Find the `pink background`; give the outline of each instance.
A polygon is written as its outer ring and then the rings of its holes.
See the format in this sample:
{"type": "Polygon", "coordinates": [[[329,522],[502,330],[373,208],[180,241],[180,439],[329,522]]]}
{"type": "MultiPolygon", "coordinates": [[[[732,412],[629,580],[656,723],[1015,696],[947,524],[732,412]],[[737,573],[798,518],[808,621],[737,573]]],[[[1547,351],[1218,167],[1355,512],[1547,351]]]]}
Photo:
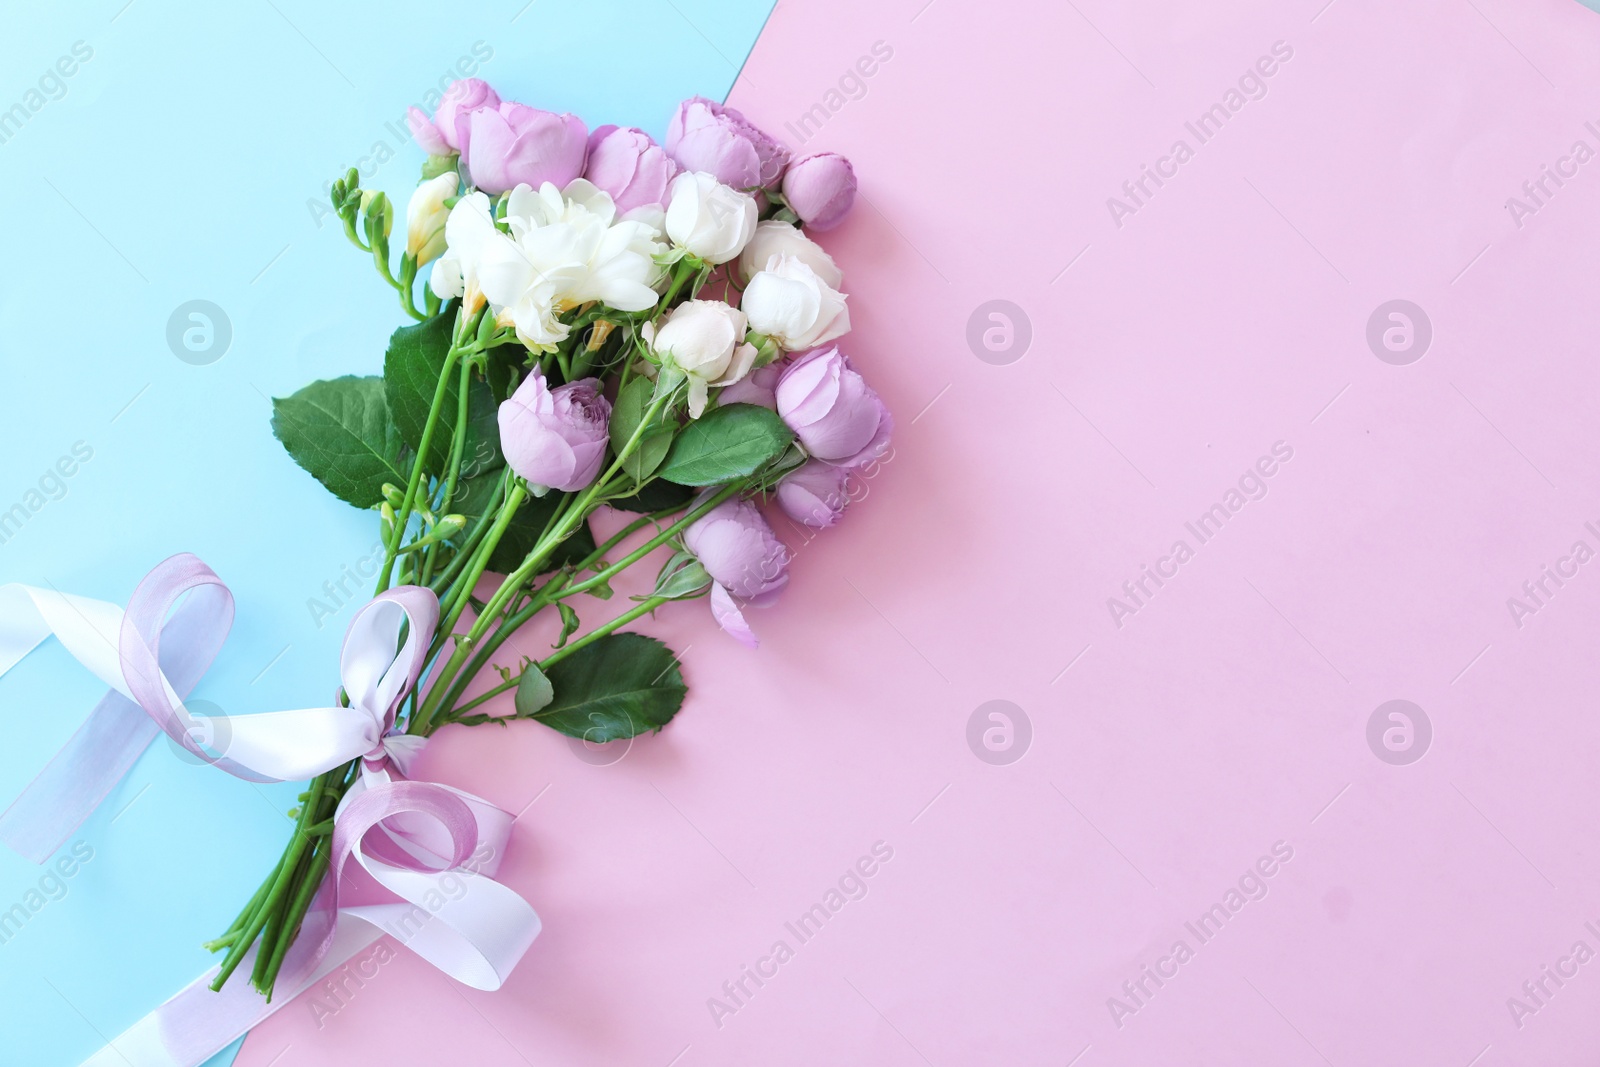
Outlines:
{"type": "Polygon", "coordinates": [[[610,766],[591,766],[545,729],[456,730],[429,750],[430,772],[525,813],[504,876],[542,912],[546,932],[502,993],[463,991],[403,952],[320,1027],[304,1001],[290,1005],[248,1040],[240,1064],[1081,1064],[1581,1064],[1600,1046],[1600,961],[1590,961],[1519,1025],[1506,1001],[1600,927],[1595,630],[1600,563],[1589,563],[1519,629],[1506,603],[1600,521],[1594,342],[1600,160],[1588,164],[1518,228],[1505,202],[1600,121],[1600,17],[1569,0],[1308,0],[1203,4],[783,0],[729,99],[780,136],[880,40],[894,53],[804,146],[849,154],[862,178],[862,204],[826,241],[845,271],[856,328],[848,347],[899,416],[895,455],[841,527],[800,548],[785,601],[754,619],[765,645],[750,655],[716,631],[701,604],[676,607],[648,628],[683,650],[693,697],[678,721],[610,766]],[[1294,450],[1254,500],[1119,629],[1105,604],[1216,501],[1279,440],[1294,450]],[[1279,40],[1294,56],[1119,229],[1105,201],[1156,159],[1279,40]],[[1372,710],[1397,697],[1420,704],[1434,731],[1424,758],[1402,767],[1379,760],[1365,738],[1372,710]],[[1009,366],[980,361],[965,341],[969,316],[988,299],[1012,300],[1032,322],[1032,346],[1009,366]],[[1364,339],[1373,309],[1400,297],[1424,308],[1435,336],[1420,362],[1391,366],[1364,339]],[[994,767],[968,749],[968,718],[996,698],[1022,707],[1034,732],[1024,759],[994,767]],[[894,854],[808,944],[784,930],[879,840],[894,854]],[[1294,853],[1207,945],[1185,929],[1279,841],[1294,853]],[[1118,1027],[1106,1002],[1182,937],[1195,955],[1118,1027]],[[706,1003],[782,938],[796,953],[719,1028],[706,1003]]]}

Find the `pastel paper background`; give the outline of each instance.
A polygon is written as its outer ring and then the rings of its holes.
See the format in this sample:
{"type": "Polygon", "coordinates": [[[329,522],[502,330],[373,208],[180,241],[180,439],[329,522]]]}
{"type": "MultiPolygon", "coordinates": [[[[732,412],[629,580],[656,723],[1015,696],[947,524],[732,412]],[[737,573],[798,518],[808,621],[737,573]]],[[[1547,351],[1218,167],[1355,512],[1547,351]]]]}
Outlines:
{"type": "MultiPolygon", "coordinates": [[[[1593,350],[1597,161],[1574,162],[1576,141],[1600,151],[1600,21],[1571,0],[1154,4],[782,1],[728,97],[773,134],[855,160],[863,202],[825,241],[845,270],[856,328],[848,348],[900,417],[895,453],[839,528],[797,546],[794,579],[780,606],[752,617],[765,645],[752,655],[717,633],[699,604],[667,610],[650,628],[684,654],[692,702],[665,733],[585,759],[547,730],[455,730],[430,748],[421,771],[526,812],[503,876],[541,910],[546,932],[504,991],[463,991],[404,953],[282,1012],[248,1039],[238,1063],[1095,1064],[1203,1063],[1547,1065],[1586,1062],[1600,1041],[1598,964],[1573,946],[1599,947],[1600,853],[1594,846],[1594,561],[1572,563],[1575,541],[1600,550],[1593,350]],[[1368,320],[1395,299],[1421,308],[1432,338],[1391,352],[1368,320]],[[1431,726],[1386,749],[1373,714],[1390,700],[1411,700],[1431,726]],[[1230,516],[1204,542],[1186,526],[1220,503],[1230,516]],[[1293,51],[1256,84],[1239,81],[1280,42],[1293,51]],[[829,915],[804,941],[789,928],[818,903],[829,915]],[[1223,102],[1205,143],[1185,126],[1223,102]],[[1181,138],[1193,156],[1151,180],[1181,138]],[[793,952],[757,986],[779,940],[793,952]],[[1188,929],[1220,903],[1205,938],[1188,929]]],[[[362,148],[458,47],[396,28],[379,62],[331,28],[322,46],[363,88],[353,96],[268,9],[245,34],[272,85],[291,64],[306,107],[270,97],[242,124],[191,87],[249,78],[237,55],[140,60],[185,97],[184,128],[207,131],[192,153],[134,120],[161,94],[79,90],[31,121],[84,124],[27,165],[0,145],[12,203],[42,169],[164,292],[152,295],[67,209],[20,213],[25,247],[48,260],[0,291],[6,345],[56,329],[50,359],[13,357],[29,430],[11,451],[30,473],[96,430],[96,458],[6,546],[12,576],[120,596],[156,553],[199,551],[251,606],[210,683],[214,699],[268,706],[324,681],[341,622],[315,631],[303,602],[370,545],[370,521],[330,503],[276,451],[261,398],[316,376],[371,369],[397,314],[354,254],[304,214],[305,190],[362,148]],[[159,336],[170,307],[201,295],[230,307],[239,347],[208,369],[172,361],[159,336]],[[261,183],[227,226],[155,191],[202,181],[211,167],[230,206],[237,182],[261,183]],[[63,359],[92,368],[82,393],[55,385],[63,359]],[[143,152],[178,168],[161,179],[126,164],[143,152]],[[240,267],[232,291],[197,247],[240,267]],[[162,386],[107,422],[150,379],[162,386]]],[[[8,1003],[50,1061],[71,1062],[95,1037],[34,980],[138,1014],[119,945],[188,943],[224,922],[282,828],[249,787],[151,755],[138,770],[160,784],[92,838],[98,857],[24,931],[39,956],[4,955],[8,1003]]],[[[760,21],[673,1],[705,38],[673,25],[671,5],[557,7],[538,0],[526,55],[500,48],[484,73],[511,96],[661,131],[666,100],[691,90],[680,55],[701,56],[724,84],[743,57],[730,28],[760,21]],[[627,55],[599,66],[583,50],[619,31],[658,58],[647,93],[625,86],[627,55]]],[[[18,714],[42,700],[86,707],[93,690],[42,655],[6,718],[32,724],[0,759],[8,783],[50,750],[69,724],[18,714]]],[[[380,172],[391,192],[409,184],[413,148],[380,172]]],[[[191,953],[148,982],[184,979],[191,953]]]]}
{"type": "MultiPolygon", "coordinates": [[[[136,0],[15,11],[0,44],[0,113],[47,81],[43,105],[0,143],[0,211],[15,269],[0,291],[0,355],[5,371],[3,512],[38,490],[43,504],[0,543],[0,577],[122,602],[158,560],[183,549],[199,554],[230,584],[241,608],[230,641],[195,695],[233,712],[305,706],[329,699],[351,596],[366,597],[375,519],[338,504],[289,462],[269,433],[270,403],[316,377],[376,373],[399,311],[333,221],[315,215],[327,181],[354,164],[404,205],[422,157],[403,129],[404,110],[464,61],[512,94],[600,121],[642,125],[662,134],[675,102],[694,93],[723,97],[767,14],[765,5],[712,0],[560,6],[544,0],[455,5],[444,25],[435,6],[407,3],[355,9],[284,0],[235,7],[136,0]],[[181,361],[167,343],[168,317],[191,299],[223,307],[233,336],[221,358],[204,366],[181,361]],[[93,455],[60,484],[38,482],[78,442],[93,455]],[[62,79],[55,65],[78,42],[93,55],[62,79]],[[577,46],[603,25],[605,55],[577,46]]],[[[180,758],[160,740],[77,837],[94,855],[0,946],[0,1062],[75,1066],[211,964],[199,943],[225,929],[283,846],[298,786],[256,787],[180,758]]],[[[0,682],[0,804],[7,804],[77,726],[99,695],[99,684],[51,643],[0,682]]],[[[28,899],[44,872],[0,849],[0,913],[28,899]]],[[[507,804],[533,785],[527,778],[493,794],[507,804]]]]}

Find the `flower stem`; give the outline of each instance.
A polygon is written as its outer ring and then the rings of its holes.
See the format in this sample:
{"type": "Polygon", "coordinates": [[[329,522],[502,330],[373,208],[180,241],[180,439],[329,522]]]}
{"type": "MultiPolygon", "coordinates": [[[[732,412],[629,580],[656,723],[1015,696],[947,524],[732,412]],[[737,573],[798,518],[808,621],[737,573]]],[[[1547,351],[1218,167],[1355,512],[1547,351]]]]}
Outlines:
{"type": "Polygon", "coordinates": [[[463,353],[461,348],[453,344],[446,355],[445,364],[440,376],[420,441],[419,448],[414,458],[411,473],[401,507],[396,513],[392,535],[378,581],[379,592],[389,588],[393,567],[414,506],[418,498],[418,491],[445,395],[450,383],[452,369],[463,353]]]}

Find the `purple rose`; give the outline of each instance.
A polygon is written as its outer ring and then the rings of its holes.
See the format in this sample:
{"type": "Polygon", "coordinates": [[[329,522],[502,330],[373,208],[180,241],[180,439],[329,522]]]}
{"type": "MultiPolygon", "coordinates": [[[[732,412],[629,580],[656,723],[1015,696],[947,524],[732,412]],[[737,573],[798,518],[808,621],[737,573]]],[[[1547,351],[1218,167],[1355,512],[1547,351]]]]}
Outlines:
{"type": "Polygon", "coordinates": [[[498,420],[502,449],[513,471],[532,484],[566,492],[581,490],[596,479],[606,452],[611,405],[598,391],[599,381],[591,377],[549,390],[543,373],[536,367],[510,398],[498,407],[498,420]]]}
{"type": "Polygon", "coordinates": [[[685,547],[696,556],[715,582],[725,587],[731,595],[747,600],[770,597],[787,583],[788,552],[753,501],[734,498],[723,502],[686,528],[683,535],[685,547]]]}
{"type": "Polygon", "coordinates": [[[587,153],[587,129],[582,120],[570,114],[558,115],[521,104],[504,101],[496,107],[482,107],[460,116],[457,123],[461,151],[475,187],[493,196],[525,182],[536,190],[547,181],[562,189],[582,174],[587,153]]]}
{"type": "Polygon", "coordinates": [[[755,606],[769,605],[788,581],[789,553],[753,502],[730,498],[690,525],[683,533],[684,544],[713,578],[710,605],[714,618],[724,630],[748,647],[759,644],[742,614],[740,601],[755,606]]]}
{"type": "Polygon", "coordinates": [[[589,181],[612,197],[620,215],[644,206],[664,206],[667,200],[667,189],[678,171],[677,164],[646,134],[635,128],[624,128],[608,125],[594,130],[588,140],[588,159],[584,175],[589,181]]]}
{"type": "Polygon", "coordinates": [[[793,163],[785,174],[782,191],[789,206],[810,229],[825,231],[839,224],[853,205],[857,189],[857,182],[851,163],[843,156],[831,152],[807,156],[793,163]]]}
{"type": "Polygon", "coordinates": [[[497,108],[502,100],[491,86],[479,79],[469,78],[452,82],[434,113],[433,122],[440,140],[447,146],[446,151],[434,151],[427,143],[422,146],[432,154],[441,155],[463,150],[464,139],[459,130],[459,120],[471,112],[480,108],[497,108]]]}
{"type": "Polygon", "coordinates": [[[804,525],[816,528],[827,528],[838,522],[849,502],[847,486],[850,471],[819,460],[811,460],[784,477],[777,486],[776,495],[778,504],[789,517],[804,525]]]}
{"type": "Polygon", "coordinates": [[[741,403],[750,404],[776,411],[775,387],[782,369],[782,365],[774,363],[754,370],[744,377],[721,390],[718,397],[718,405],[741,403]]]}
{"type": "Polygon", "coordinates": [[[884,404],[835,345],[805,352],[785,369],[775,390],[777,411],[812,456],[841,467],[854,468],[881,457],[888,447],[894,421],[884,404]]]}
{"type": "Polygon", "coordinates": [[[742,191],[776,186],[782,176],[789,157],[787,150],[745,119],[739,111],[697,96],[682,102],[670,123],[666,143],[666,151],[684,170],[709,173],[723,184],[742,191]]]}

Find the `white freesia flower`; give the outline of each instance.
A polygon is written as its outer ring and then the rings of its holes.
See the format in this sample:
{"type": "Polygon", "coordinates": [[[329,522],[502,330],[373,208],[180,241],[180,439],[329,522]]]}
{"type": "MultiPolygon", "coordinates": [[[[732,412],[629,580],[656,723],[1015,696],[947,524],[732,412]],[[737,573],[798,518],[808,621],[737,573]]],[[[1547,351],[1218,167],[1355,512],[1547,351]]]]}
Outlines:
{"type": "Polygon", "coordinates": [[[758,224],[751,239],[740,256],[739,267],[742,279],[747,282],[757,273],[767,268],[773,256],[787,254],[799,259],[811,268],[824,283],[836,290],[842,290],[843,274],[830,255],[796,226],[782,221],[768,220],[758,224]]]}
{"type": "Polygon", "coordinates": [[[485,304],[485,298],[480,282],[480,267],[490,249],[510,243],[510,238],[496,229],[490,213],[490,201],[486,194],[474,192],[461,198],[451,210],[445,225],[446,252],[435,262],[430,279],[431,289],[442,299],[463,298],[463,313],[471,316],[485,304]]]}
{"type": "Polygon", "coordinates": [[[690,416],[697,419],[706,406],[709,387],[722,387],[739,381],[750,371],[757,354],[755,346],[745,342],[748,325],[745,313],[720,301],[690,300],[675,308],[658,329],[647,323],[644,334],[666,367],[676,368],[686,375],[688,383],[688,405],[690,416]]]}
{"type": "Polygon", "coordinates": [[[773,257],[767,268],[754,274],[740,301],[752,329],[771,337],[782,347],[792,352],[808,349],[843,335],[851,328],[844,295],[831,287],[805,262],[793,255],[780,254],[773,257]]]}
{"type": "Polygon", "coordinates": [[[548,182],[536,192],[525,184],[510,191],[504,218],[511,234],[505,243],[489,245],[479,264],[482,289],[501,322],[515,326],[519,339],[534,349],[550,349],[566,337],[570,328],[558,318],[570,309],[594,300],[619,311],[641,311],[653,306],[659,297],[654,288],[662,274],[653,257],[664,250],[657,231],[644,220],[618,220],[612,198],[581,178],[568,185],[564,193],[548,182]]]}
{"type": "Polygon", "coordinates": [[[453,170],[421,183],[413,194],[407,207],[407,253],[414,257],[420,267],[437,259],[446,247],[445,229],[449,213],[443,202],[456,194],[459,179],[453,170]]]}
{"type": "Polygon", "coordinates": [[[701,172],[686,172],[676,177],[670,187],[669,201],[665,216],[666,233],[675,244],[709,264],[720,264],[736,258],[749,242],[755,230],[758,213],[756,202],[751,196],[722,184],[711,175],[701,172]]]}

